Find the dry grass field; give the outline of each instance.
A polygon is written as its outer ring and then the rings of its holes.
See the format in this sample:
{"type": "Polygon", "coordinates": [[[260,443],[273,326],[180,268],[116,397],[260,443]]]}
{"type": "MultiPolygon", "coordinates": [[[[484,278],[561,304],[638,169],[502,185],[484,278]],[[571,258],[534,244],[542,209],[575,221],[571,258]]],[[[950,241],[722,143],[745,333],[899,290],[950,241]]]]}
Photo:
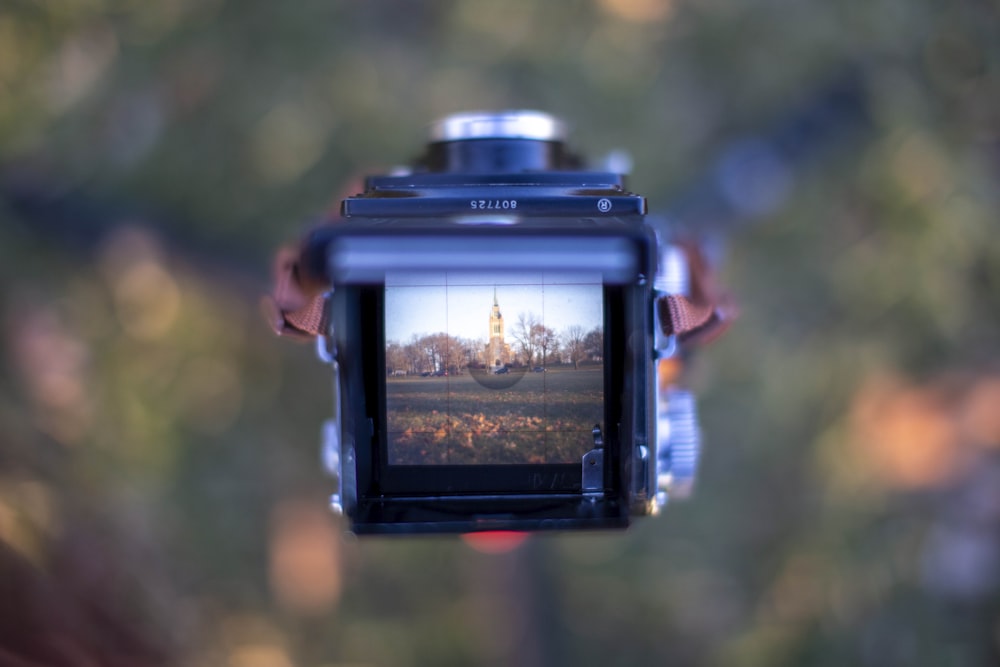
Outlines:
{"type": "Polygon", "coordinates": [[[541,373],[527,372],[510,387],[495,389],[484,386],[467,373],[446,377],[391,377],[387,379],[388,450],[391,464],[496,464],[576,462],[593,447],[592,430],[595,424],[603,424],[603,366],[595,366],[577,370],[559,369],[541,373]]]}

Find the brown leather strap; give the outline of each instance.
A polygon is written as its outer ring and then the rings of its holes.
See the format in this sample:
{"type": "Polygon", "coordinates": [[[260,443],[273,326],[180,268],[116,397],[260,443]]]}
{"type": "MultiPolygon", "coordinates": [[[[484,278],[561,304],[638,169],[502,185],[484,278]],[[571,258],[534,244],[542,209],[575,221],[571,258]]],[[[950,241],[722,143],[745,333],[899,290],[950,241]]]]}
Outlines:
{"type": "Polygon", "coordinates": [[[326,331],[326,295],[320,295],[311,299],[307,305],[293,312],[284,313],[286,327],[292,327],[298,332],[303,332],[311,336],[320,335],[326,331]]]}
{"type": "Polygon", "coordinates": [[[274,266],[274,289],[272,295],[264,298],[262,306],[265,315],[275,332],[280,335],[305,340],[309,340],[323,333],[326,327],[326,299],[324,294],[307,294],[299,278],[297,267],[300,251],[290,248],[282,248],[277,254],[274,266]]]}
{"type": "Polygon", "coordinates": [[[679,239],[677,244],[685,254],[689,270],[690,295],[669,295],[658,300],[659,318],[666,335],[676,335],[685,346],[707,344],[724,333],[736,318],[738,311],[729,296],[715,284],[713,272],[700,245],[679,239]]]}
{"type": "Polygon", "coordinates": [[[681,295],[669,295],[658,300],[660,320],[663,324],[664,332],[668,335],[681,335],[694,330],[706,324],[715,312],[711,303],[697,304],[693,303],[688,297],[681,295]]]}
{"type": "MultiPolygon", "coordinates": [[[[688,255],[691,272],[692,296],[672,295],[660,298],[657,302],[658,313],[665,335],[675,335],[686,344],[702,344],[712,341],[727,329],[735,314],[735,310],[727,299],[715,290],[711,284],[706,262],[695,246],[688,246],[684,248],[688,255]]],[[[278,335],[308,340],[324,333],[327,325],[325,293],[316,293],[316,287],[305,287],[298,273],[299,250],[284,247],[277,255],[274,268],[275,288],[271,297],[265,298],[264,305],[265,315],[278,335]]]]}
{"type": "Polygon", "coordinates": [[[689,344],[697,343],[702,344],[712,341],[727,329],[732,320],[731,309],[726,306],[715,303],[696,303],[684,295],[669,295],[658,300],[659,318],[665,335],[676,335],[683,342],[689,344]]]}
{"type": "MultiPolygon", "coordinates": [[[[696,304],[683,295],[671,295],[659,299],[657,305],[660,311],[660,317],[665,335],[676,335],[687,343],[705,343],[715,339],[727,328],[731,318],[727,317],[724,310],[712,304],[696,304]]],[[[266,301],[266,315],[278,335],[306,338],[311,338],[324,332],[326,326],[325,295],[317,295],[295,310],[282,310],[278,298],[271,298],[266,301]]]]}

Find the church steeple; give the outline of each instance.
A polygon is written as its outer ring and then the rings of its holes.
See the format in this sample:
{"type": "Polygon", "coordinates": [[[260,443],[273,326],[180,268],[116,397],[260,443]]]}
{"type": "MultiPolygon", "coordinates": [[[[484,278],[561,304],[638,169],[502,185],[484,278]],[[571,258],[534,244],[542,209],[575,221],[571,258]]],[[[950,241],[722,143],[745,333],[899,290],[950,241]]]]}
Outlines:
{"type": "Polygon", "coordinates": [[[496,287],[494,287],[494,298],[493,305],[490,316],[490,331],[489,335],[490,339],[498,338],[502,345],[504,336],[503,323],[503,319],[499,307],[496,287]]]}
{"type": "Polygon", "coordinates": [[[493,304],[489,319],[489,332],[488,343],[486,347],[486,354],[487,364],[494,367],[499,367],[509,362],[509,347],[504,341],[504,324],[498,301],[497,290],[495,285],[493,304]]]}

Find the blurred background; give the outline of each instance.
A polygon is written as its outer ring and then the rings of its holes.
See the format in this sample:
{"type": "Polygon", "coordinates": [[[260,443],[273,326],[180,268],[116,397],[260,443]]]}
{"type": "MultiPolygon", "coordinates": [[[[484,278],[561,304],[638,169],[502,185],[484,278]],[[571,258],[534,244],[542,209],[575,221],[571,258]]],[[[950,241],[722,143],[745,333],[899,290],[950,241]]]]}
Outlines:
{"type": "Polygon", "coordinates": [[[670,0],[278,2],[217,0],[5,0],[0,15],[0,663],[18,665],[177,665],[251,667],[362,665],[991,665],[1000,662],[1000,7],[996,0],[906,1],[670,0]],[[420,151],[430,120],[455,110],[521,107],[545,109],[570,121],[574,147],[594,159],[625,148],[635,163],[630,185],[678,230],[701,239],[743,314],[723,339],[701,351],[687,380],[701,395],[705,450],[697,495],[622,534],[545,535],[503,555],[476,550],[457,538],[353,539],[325,509],[330,486],[319,468],[319,432],[330,409],[329,378],[308,347],[274,338],[258,312],[258,297],[269,289],[273,252],[325,216],[352,177],[404,163],[420,151]]]}

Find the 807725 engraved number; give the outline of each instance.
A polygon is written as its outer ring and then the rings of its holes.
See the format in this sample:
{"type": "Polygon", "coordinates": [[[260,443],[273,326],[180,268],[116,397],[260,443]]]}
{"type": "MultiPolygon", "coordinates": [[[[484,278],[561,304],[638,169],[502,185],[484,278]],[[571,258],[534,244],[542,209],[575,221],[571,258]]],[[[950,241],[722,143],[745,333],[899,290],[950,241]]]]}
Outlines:
{"type": "Polygon", "coordinates": [[[517,208],[517,200],[501,199],[494,199],[492,200],[482,199],[470,201],[470,208],[476,210],[513,210],[517,208]]]}

